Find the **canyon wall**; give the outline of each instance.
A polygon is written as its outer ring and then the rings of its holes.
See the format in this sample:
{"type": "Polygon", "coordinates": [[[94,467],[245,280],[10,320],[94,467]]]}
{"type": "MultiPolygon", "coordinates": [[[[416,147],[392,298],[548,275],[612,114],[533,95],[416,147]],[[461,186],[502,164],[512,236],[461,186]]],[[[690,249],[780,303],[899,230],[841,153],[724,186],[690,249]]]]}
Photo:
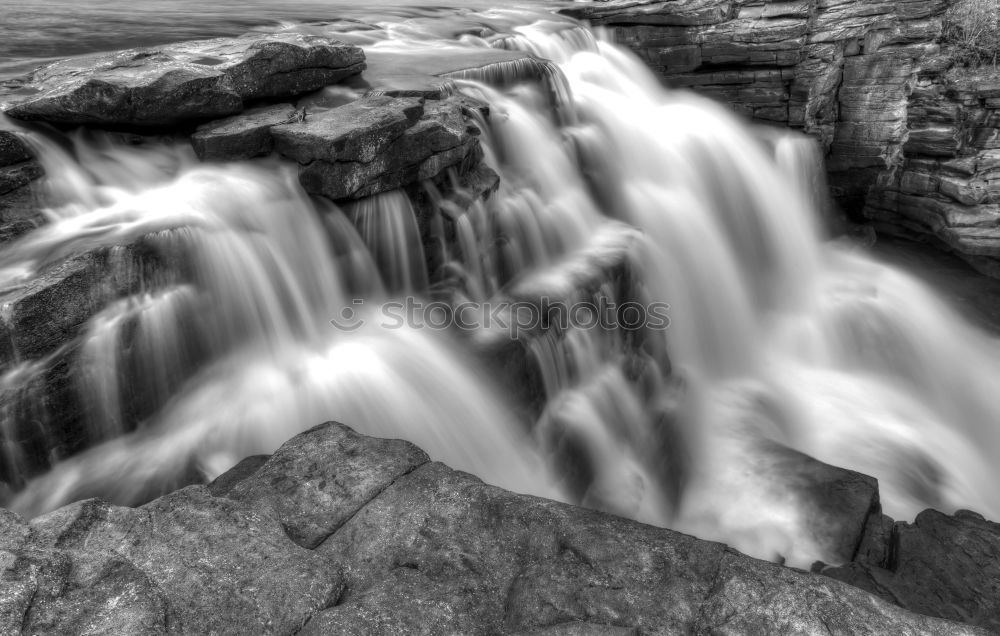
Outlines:
{"type": "Polygon", "coordinates": [[[984,273],[1000,276],[997,224],[1000,196],[1000,72],[990,66],[974,70],[959,68],[942,36],[947,0],[910,0],[899,2],[861,2],[857,0],[796,0],[775,2],[715,0],[660,2],[603,2],[569,10],[574,16],[608,28],[615,40],[631,48],[672,87],[688,88],[722,102],[756,121],[799,129],[817,139],[825,154],[832,194],[850,216],[869,221],[880,231],[932,242],[953,251],[984,273]]]}

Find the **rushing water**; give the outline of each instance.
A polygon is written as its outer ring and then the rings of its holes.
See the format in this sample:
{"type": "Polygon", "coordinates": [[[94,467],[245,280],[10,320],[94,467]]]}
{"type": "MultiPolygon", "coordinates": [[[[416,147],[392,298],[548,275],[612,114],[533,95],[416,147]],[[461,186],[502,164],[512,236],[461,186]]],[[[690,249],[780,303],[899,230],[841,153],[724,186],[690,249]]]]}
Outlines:
{"type": "MultiPolygon", "coordinates": [[[[468,78],[460,89],[491,104],[493,115],[483,137],[488,163],[503,177],[497,194],[464,210],[440,202],[438,212],[456,227],[440,272],[431,271],[411,204],[402,193],[388,193],[343,210],[307,197],[277,161],[200,167],[187,149],[170,146],[134,148],[78,137],[74,157],[39,139],[52,222],[0,253],[0,271],[8,284],[28,280],[42,267],[81,252],[141,244],[180,276],[149,281],[149,291],[111,304],[85,325],[75,376],[92,438],[106,440],[28,483],[11,505],[31,514],[92,494],[132,503],[199,472],[210,479],[250,453],[270,452],[288,437],[323,420],[339,419],[368,434],[409,438],[438,459],[508,488],[577,502],[732,543],[758,556],[782,555],[798,565],[828,556],[781,446],[878,477],[887,513],[907,519],[924,507],[970,507],[1000,517],[995,457],[1000,456],[998,342],[968,325],[915,279],[823,237],[818,210],[824,203],[815,149],[802,138],[753,130],[720,107],[685,92],[665,90],[636,59],[579,24],[533,11],[462,11],[458,23],[426,14],[346,34],[342,26],[286,25],[288,29],[333,30],[368,47],[415,51],[441,45],[517,47],[551,59],[559,69],[560,101],[553,105],[550,89],[528,84],[502,91],[468,78]],[[525,338],[530,361],[538,369],[543,401],[537,421],[525,422],[523,405],[496,389],[497,376],[474,353],[493,337],[486,327],[470,335],[416,328],[382,329],[378,308],[407,294],[425,298],[445,285],[453,301],[547,295],[571,302],[621,301],[621,288],[612,277],[581,286],[593,262],[628,252],[629,287],[645,301],[669,303],[669,327],[636,346],[625,333],[575,327],[525,338]],[[357,331],[331,328],[330,319],[368,318],[357,331]]],[[[4,377],[10,389],[36,369],[28,362],[4,377]]]]}

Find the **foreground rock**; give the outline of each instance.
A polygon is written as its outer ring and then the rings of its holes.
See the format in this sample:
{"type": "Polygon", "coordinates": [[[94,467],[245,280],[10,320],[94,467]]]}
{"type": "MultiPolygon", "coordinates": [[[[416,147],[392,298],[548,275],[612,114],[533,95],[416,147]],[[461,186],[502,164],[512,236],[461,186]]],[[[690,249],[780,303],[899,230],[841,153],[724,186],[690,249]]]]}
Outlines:
{"type": "Polygon", "coordinates": [[[413,633],[823,633],[975,634],[974,628],[913,614],[839,581],[751,559],[722,545],[571,506],[510,493],[433,462],[406,442],[366,438],[339,424],[325,424],[295,438],[259,467],[259,460],[240,467],[216,498],[206,487],[189,487],[136,509],[114,507],[95,500],[77,503],[29,522],[0,510],[0,631],[7,633],[234,633],[376,634],[413,633]]]}
{"type": "Polygon", "coordinates": [[[57,124],[115,127],[162,127],[184,122],[224,117],[240,112],[248,101],[297,95],[318,89],[359,73],[364,67],[364,55],[360,48],[317,36],[281,33],[264,36],[216,39],[175,44],[155,49],[137,49],[59,61],[36,70],[28,82],[16,90],[6,113],[16,119],[44,121],[57,124]]]}
{"type": "Polygon", "coordinates": [[[951,517],[932,510],[919,514],[912,524],[883,519],[882,532],[865,543],[872,548],[859,555],[856,561],[837,568],[824,568],[824,574],[857,586],[914,612],[964,622],[1000,632],[1000,524],[990,522],[974,512],[960,511],[951,517]]]}

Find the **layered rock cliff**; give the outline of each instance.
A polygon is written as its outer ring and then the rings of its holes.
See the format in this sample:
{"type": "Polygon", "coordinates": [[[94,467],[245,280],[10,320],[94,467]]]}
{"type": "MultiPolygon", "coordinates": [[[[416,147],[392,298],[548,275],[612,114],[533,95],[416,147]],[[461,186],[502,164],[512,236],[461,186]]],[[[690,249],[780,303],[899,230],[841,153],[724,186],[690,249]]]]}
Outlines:
{"type": "Polygon", "coordinates": [[[598,2],[567,11],[609,29],[615,39],[631,48],[671,86],[691,89],[722,102],[757,121],[799,129],[816,138],[823,149],[833,195],[851,215],[871,221],[878,230],[929,241],[953,251],[987,274],[1000,275],[997,265],[997,204],[1000,200],[997,155],[1000,150],[1000,75],[992,68],[960,69],[941,33],[948,1],[860,2],[855,0],[733,1],[723,0],[598,2]]]}

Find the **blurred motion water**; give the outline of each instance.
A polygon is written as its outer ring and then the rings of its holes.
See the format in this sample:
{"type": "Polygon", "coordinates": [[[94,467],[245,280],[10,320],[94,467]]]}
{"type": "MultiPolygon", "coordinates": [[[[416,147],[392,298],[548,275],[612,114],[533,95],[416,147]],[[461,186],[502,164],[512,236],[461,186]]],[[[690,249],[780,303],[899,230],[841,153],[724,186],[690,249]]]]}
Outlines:
{"type": "MultiPolygon", "coordinates": [[[[435,0],[409,0],[402,2],[387,0],[279,0],[215,0],[209,3],[190,0],[88,0],[84,2],[69,0],[25,0],[3,6],[4,17],[0,24],[0,79],[26,72],[46,60],[95,52],[156,45],[194,39],[239,35],[255,29],[268,29],[296,23],[340,22],[342,30],[419,17],[442,18],[490,8],[496,4],[485,0],[463,0],[460,5],[451,5],[435,0]]],[[[572,0],[523,0],[504,7],[554,7],[569,4],[572,0]]]]}
{"type": "Polygon", "coordinates": [[[515,490],[553,496],[728,542],[754,555],[805,565],[828,554],[810,527],[800,492],[766,449],[774,442],[879,478],[885,511],[905,520],[924,507],[972,508],[997,518],[1000,444],[1000,349],[996,340],[968,325],[914,278],[824,239],[819,217],[821,172],[811,143],[793,135],[760,134],[719,106],[685,92],[665,90],[639,61],[582,25],[535,10],[440,11],[428,8],[352,30],[343,24],[285,24],[278,28],[333,34],[369,47],[411,51],[444,46],[521,48],[553,60],[562,92],[527,84],[503,91],[469,76],[460,89],[491,104],[492,121],[483,123],[486,160],[502,177],[497,194],[464,210],[440,209],[456,224],[457,246],[445,256],[455,299],[487,300],[520,287],[589,302],[617,295],[612,277],[583,289],[575,284],[587,263],[626,245],[632,286],[647,300],[670,303],[670,330],[633,351],[622,334],[574,328],[528,342],[545,399],[538,420],[524,423],[469,352],[486,333],[466,338],[414,329],[382,330],[375,320],[353,334],[335,330],[326,323],[352,307],[355,289],[374,307],[403,294],[424,295],[434,273],[425,271],[410,203],[398,192],[344,210],[308,198],[278,162],[199,166],[185,148],[134,148],[78,138],[74,157],[40,141],[54,221],[0,253],[0,275],[7,284],[28,280],[44,266],[79,252],[145,242],[167,261],[188,263],[191,279],[111,305],[87,324],[78,381],[88,397],[95,437],[107,440],[31,481],[12,504],[29,515],[93,493],[133,502],[195,470],[211,478],[247,454],[270,451],[291,435],[326,419],[340,419],[366,433],[410,438],[436,458],[515,490]],[[156,408],[123,437],[122,380],[133,382],[156,408]]]}

